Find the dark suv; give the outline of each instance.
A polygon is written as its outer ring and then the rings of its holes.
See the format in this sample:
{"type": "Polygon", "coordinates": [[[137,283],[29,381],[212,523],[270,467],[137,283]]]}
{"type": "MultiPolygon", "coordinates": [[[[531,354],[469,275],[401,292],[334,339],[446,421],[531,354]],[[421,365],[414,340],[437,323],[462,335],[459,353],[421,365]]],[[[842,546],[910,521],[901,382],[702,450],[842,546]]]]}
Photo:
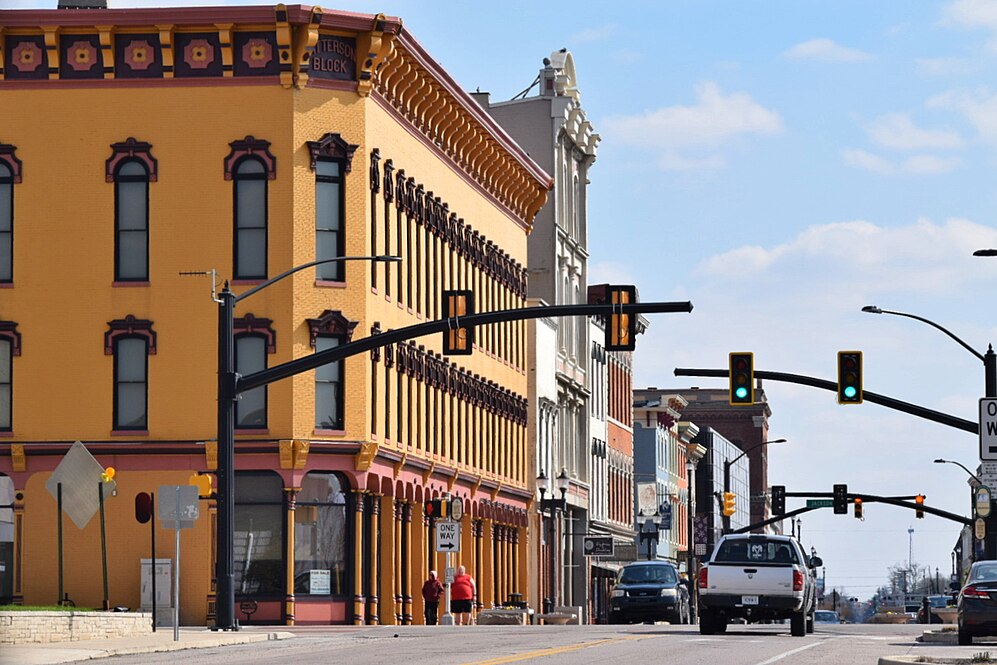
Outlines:
{"type": "Polygon", "coordinates": [[[611,624],[628,623],[634,621],[647,621],[666,620],[674,624],[689,623],[690,610],[688,589],[680,579],[676,568],[673,564],[662,561],[634,562],[623,567],[618,574],[616,583],[611,594],[609,620],[611,624]]]}

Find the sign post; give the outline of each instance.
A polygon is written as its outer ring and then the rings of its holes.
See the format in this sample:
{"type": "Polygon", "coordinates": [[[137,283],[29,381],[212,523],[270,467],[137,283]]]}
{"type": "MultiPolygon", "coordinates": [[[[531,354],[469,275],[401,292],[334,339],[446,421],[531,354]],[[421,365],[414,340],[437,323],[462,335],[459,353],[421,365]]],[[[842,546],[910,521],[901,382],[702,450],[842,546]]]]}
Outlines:
{"type": "Polygon", "coordinates": [[[174,641],[179,641],[180,557],[181,530],[185,528],[193,528],[195,520],[199,518],[199,504],[198,487],[191,485],[160,485],[158,493],[160,497],[159,508],[159,518],[164,523],[164,527],[175,529],[175,554],[173,575],[174,589],[174,610],[173,614],[174,634],[174,641]],[[173,502],[167,499],[173,494],[173,502]]]}
{"type": "Polygon", "coordinates": [[[444,552],[446,572],[448,582],[445,588],[445,605],[444,612],[440,619],[440,625],[454,625],[454,618],[450,611],[452,575],[452,552],[460,552],[460,541],[461,523],[457,521],[436,521],[435,552],[444,552]]]}

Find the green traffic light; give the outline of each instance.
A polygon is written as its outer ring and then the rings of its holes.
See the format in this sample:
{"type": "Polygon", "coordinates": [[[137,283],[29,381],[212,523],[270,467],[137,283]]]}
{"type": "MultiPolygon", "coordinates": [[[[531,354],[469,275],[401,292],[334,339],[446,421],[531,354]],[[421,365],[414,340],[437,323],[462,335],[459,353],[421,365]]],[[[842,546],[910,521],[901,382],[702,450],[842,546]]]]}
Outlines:
{"type": "Polygon", "coordinates": [[[748,395],[748,389],[743,386],[736,388],[735,392],[735,396],[739,399],[745,399],[748,395]]]}
{"type": "Polygon", "coordinates": [[[853,386],[848,386],[844,388],[843,393],[846,398],[852,399],[856,397],[857,393],[857,389],[853,386]]]}

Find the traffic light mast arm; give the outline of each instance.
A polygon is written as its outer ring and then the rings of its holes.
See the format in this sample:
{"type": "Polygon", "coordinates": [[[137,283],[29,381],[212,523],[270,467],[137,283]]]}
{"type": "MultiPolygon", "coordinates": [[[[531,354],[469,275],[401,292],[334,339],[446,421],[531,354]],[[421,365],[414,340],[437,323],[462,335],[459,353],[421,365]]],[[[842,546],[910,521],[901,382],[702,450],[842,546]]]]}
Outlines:
{"type": "MultiPolygon", "coordinates": [[[[979,424],[949,414],[940,412],[867,391],[863,391],[864,400],[964,431],[975,434],[979,433],[979,424]]],[[[755,377],[765,380],[780,381],[810,386],[837,393],[837,383],[808,376],[777,372],[754,370],[755,377]]],[[[729,370],[675,368],[674,372],[675,376],[685,376],[729,378],[729,370]]]]}
{"type": "Polygon", "coordinates": [[[512,321],[565,316],[606,316],[621,312],[629,314],[654,313],[687,313],[692,311],[693,305],[688,301],[673,302],[653,302],[626,304],[586,304],[543,306],[502,310],[459,317],[459,321],[453,318],[439,319],[385,332],[306,356],[238,378],[233,393],[237,394],[340,360],[377,348],[427,335],[443,332],[459,325],[474,326],[512,321]]]}

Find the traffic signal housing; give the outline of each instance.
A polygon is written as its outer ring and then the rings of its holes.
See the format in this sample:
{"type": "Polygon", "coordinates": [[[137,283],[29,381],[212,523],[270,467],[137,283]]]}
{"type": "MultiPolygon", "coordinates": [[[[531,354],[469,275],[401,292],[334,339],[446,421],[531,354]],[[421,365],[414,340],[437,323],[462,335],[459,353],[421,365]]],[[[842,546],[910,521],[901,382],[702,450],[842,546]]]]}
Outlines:
{"type": "Polygon", "coordinates": [[[854,506],[854,517],[857,519],[863,519],[863,501],[860,497],[856,497],[853,504],[854,506]]]}
{"type": "Polygon", "coordinates": [[[732,492],[724,492],[723,495],[723,510],[722,508],[723,515],[728,517],[733,515],[736,510],[736,495],[732,492]]]}
{"type": "Polygon", "coordinates": [[[862,351],[838,351],[838,376],[837,391],[839,404],[861,404],[863,400],[862,375],[862,351]]]}
{"type": "Polygon", "coordinates": [[[920,494],[915,497],[916,510],[915,508],[916,518],[920,519],[924,519],[924,513],[923,508],[925,499],[925,495],[920,494]]]}
{"type": "MultiPolygon", "coordinates": [[[[607,317],[605,339],[605,351],[635,351],[635,342],[637,331],[637,315],[616,311],[614,306],[614,311],[607,317]]],[[[609,285],[606,290],[606,300],[609,304],[618,305],[634,304],[638,302],[636,286],[631,285],[609,285]]]]}
{"type": "Polygon", "coordinates": [[[848,510],[847,484],[835,484],[833,487],[833,514],[847,514],[848,510]]]}
{"type": "Polygon", "coordinates": [[[135,496],[135,517],[138,522],[142,524],[149,522],[153,516],[154,502],[151,493],[141,492],[135,496]]]}
{"type": "Polygon", "coordinates": [[[772,513],[776,516],[780,516],[785,514],[786,501],[786,490],[785,486],[772,486],[771,493],[772,513]]]}
{"type": "Polygon", "coordinates": [[[474,337],[474,326],[460,325],[459,317],[474,315],[474,305],[473,292],[469,290],[443,290],[443,318],[448,319],[454,319],[451,325],[443,334],[443,355],[471,355],[473,351],[474,337]]]}
{"type": "Polygon", "coordinates": [[[754,383],[753,376],[753,352],[730,352],[729,357],[729,404],[734,405],[754,405],[753,388],[754,383]]]}
{"type": "Polygon", "coordinates": [[[444,519],[448,517],[449,510],[449,502],[442,499],[432,499],[424,503],[424,513],[426,517],[440,519],[444,519]]]}

